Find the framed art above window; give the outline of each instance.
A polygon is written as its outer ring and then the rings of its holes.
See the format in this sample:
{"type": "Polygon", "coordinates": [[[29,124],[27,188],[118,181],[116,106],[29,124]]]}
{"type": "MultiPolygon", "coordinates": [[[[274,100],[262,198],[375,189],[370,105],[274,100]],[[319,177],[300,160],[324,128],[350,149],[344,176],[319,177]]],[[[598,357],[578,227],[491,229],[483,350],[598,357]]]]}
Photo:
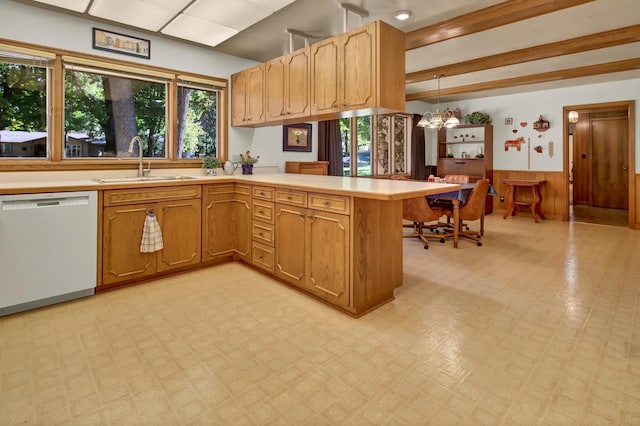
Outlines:
{"type": "Polygon", "coordinates": [[[300,124],[284,125],[283,128],[283,151],[291,151],[310,152],[312,151],[311,124],[305,123],[300,124]]]}
{"type": "Polygon", "coordinates": [[[119,33],[96,28],[94,26],[93,31],[93,48],[95,49],[108,51],[123,54],[150,59],[150,41],[146,39],[130,36],[119,33]]]}

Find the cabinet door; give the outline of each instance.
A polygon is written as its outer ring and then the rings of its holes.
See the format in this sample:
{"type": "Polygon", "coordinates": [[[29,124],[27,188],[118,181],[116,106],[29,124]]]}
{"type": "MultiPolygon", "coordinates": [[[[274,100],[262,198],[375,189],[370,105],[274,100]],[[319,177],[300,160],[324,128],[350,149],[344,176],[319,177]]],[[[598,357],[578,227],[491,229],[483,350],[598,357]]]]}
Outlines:
{"type": "Polygon", "coordinates": [[[156,253],[140,253],[140,245],[147,212],[156,204],[140,204],[135,205],[109,207],[105,208],[103,214],[103,261],[102,280],[103,284],[110,284],[154,274],[156,270],[156,253]]]}
{"type": "Polygon", "coordinates": [[[251,247],[251,238],[249,230],[251,221],[250,193],[248,186],[237,186],[233,184],[227,184],[206,187],[203,205],[203,215],[202,226],[203,233],[202,256],[203,260],[212,260],[227,257],[234,255],[247,260],[249,259],[251,247]]]}
{"type": "Polygon", "coordinates": [[[301,208],[277,204],[276,207],[275,224],[276,228],[276,259],[275,272],[277,276],[286,281],[304,288],[305,270],[305,238],[306,210],[301,208]]]}
{"type": "Polygon", "coordinates": [[[232,126],[239,126],[245,124],[246,118],[247,78],[246,72],[243,72],[232,75],[231,80],[231,106],[232,110],[231,115],[232,126]]]}
{"type": "Polygon", "coordinates": [[[162,232],[164,248],[157,252],[157,271],[164,271],[184,266],[198,264],[201,259],[201,199],[190,199],[157,203],[156,210],[162,232]]]}
{"type": "Polygon", "coordinates": [[[246,118],[248,123],[257,123],[265,121],[264,109],[264,65],[261,65],[247,70],[247,86],[246,109],[246,118]]]}
{"type": "Polygon", "coordinates": [[[339,53],[340,51],[339,40],[336,36],[315,44],[311,48],[311,110],[312,114],[319,114],[334,113],[340,111],[339,86],[339,53]]]}
{"type": "Polygon", "coordinates": [[[349,110],[367,108],[375,106],[375,81],[376,71],[375,60],[376,56],[375,45],[375,26],[372,24],[341,35],[341,61],[340,72],[342,84],[341,89],[341,100],[343,110],[349,110]]]}
{"type": "Polygon", "coordinates": [[[286,70],[287,57],[279,57],[267,62],[265,66],[265,90],[266,120],[279,120],[283,118],[286,112],[285,98],[286,76],[286,70]]]}
{"type": "Polygon", "coordinates": [[[305,116],[310,114],[310,92],[309,85],[310,79],[309,74],[310,60],[309,56],[310,48],[306,47],[287,56],[287,74],[286,85],[287,83],[286,97],[287,101],[286,110],[287,118],[300,117],[305,116]]]}
{"type": "Polygon", "coordinates": [[[307,279],[305,285],[308,290],[334,304],[346,307],[349,303],[349,216],[314,210],[310,210],[307,220],[307,279]]]}

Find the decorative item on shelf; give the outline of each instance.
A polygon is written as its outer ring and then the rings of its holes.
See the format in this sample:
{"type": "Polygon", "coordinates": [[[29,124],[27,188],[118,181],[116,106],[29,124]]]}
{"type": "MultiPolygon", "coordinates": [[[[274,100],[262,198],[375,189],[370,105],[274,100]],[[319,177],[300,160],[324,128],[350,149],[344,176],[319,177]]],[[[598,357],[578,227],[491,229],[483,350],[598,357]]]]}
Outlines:
{"type": "Polygon", "coordinates": [[[258,162],[260,156],[254,156],[256,157],[251,156],[250,152],[248,149],[243,155],[242,153],[239,155],[240,159],[240,163],[242,166],[242,174],[248,175],[253,173],[253,168],[254,164],[258,162]]]}
{"type": "Polygon", "coordinates": [[[511,117],[506,117],[505,120],[505,125],[508,126],[512,125],[513,123],[513,118],[511,117]]]}
{"type": "Polygon", "coordinates": [[[476,154],[476,158],[484,158],[484,147],[481,145],[480,144],[478,154],[476,154]]]}
{"type": "Polygon", "coordinates": [[[458,126],[460,122],[461,113],[458,107],[455,111],[446,109],[444,114],[439,113],[440,99],[440,79],[443,75],[433,75],[437,79],[438,89],[438,97],[436,113],[425,112],[417,124],[418,127],[436,128],[438,131],[444,127],[450,128],[458,126]],[[428,113],[431,118],[426,118],[428,113]]]}
{"type": "Polygon", "coordinates": [[[537,146],[533,148],[537,153],[538,153],[542,154],[543,152],[543,147],[540,145],[537,146]]]}
{"type": "Polygon", "coordinates": [[[491,124],[492,121],[490,116],[488,114],[476,111],[472,113],[465,116],[465,122],[469,124],[491,124]]]}
{"type": "Polygon", "coordinates": [[[541,132],[544,132],[548,130],[550,126],[549,125],[549,121],[545,120],[544,119],[542,113],[539,117],[538,121],[533,122],[533,126],[534,130],[541,132]]]}
{"type": "Polygon", "coordinates": [[[221,165],[221,163],[219,159],[215,157],[211,156],[206,156],[202,158],[202,168],[205,170],[206,174],[210,176],[215,175],[215,169],[219,168],[221,165]]]}

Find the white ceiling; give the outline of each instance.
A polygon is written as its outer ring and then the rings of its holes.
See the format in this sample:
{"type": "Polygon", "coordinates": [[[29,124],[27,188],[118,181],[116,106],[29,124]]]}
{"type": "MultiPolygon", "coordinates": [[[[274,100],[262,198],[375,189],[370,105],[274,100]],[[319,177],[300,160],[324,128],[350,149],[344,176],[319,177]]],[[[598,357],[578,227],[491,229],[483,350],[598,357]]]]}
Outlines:
{"type": "MultiPolygon", "coordinates": [[[[343,32],[345,10],[339,6],[342,0],[17,0],[35,6],[49,7],[103,21],[117,23],[170,37],[177,38],[208,46],[217,51],[262,62],[289,52],[290,40],[285,28],[293,29],[313,36],[309,43],[343,32]]],[[[601,32],[640,24],[640,0],[595,0],[590,2],[490,29],[406,51],[406,69],[408,73],[601,32]]],[[[407,32],[425,27],[504,2],[500,0],[347,0],[352,4],[368,10],[370,17],[362,18],[349,12],[346,29],[351,29],[375,20],[383,20],[407,32]],[[403,9],[413,13],[409,20],[403,22],[393,19],[394,12],[403,9]]],[[[494,68],[489,60],[484,70],[441,78],[441,89],[453,88],[623,60],[640,58],[640,37],[633,43],[494,68]]],[[[632,70],[468,93],[459,93],[442,97],[443,101],[488,96],[635,78],[640,78],[640,68],[632,70]]],[[[406,85],[407,94],[437,90],[437,84],[434,79],[406,85]]],[[[304,39],[295,36],[294,48],[304,46],[304,39]]]]}

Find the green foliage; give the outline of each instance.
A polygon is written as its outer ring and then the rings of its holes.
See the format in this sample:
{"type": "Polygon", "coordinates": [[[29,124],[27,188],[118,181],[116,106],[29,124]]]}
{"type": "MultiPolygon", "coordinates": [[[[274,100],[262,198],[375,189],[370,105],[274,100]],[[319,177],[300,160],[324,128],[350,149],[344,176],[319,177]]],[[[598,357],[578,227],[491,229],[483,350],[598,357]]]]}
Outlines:
{"type": "Polygon", "coordinates": [[[202,158],[202,168],[205,169],[213,169],[218,168],[222,165],[219,159],[215,157],[211,156],[206,156],[202,158]]]}
{"type": "Polygon", "coordinates": [[[471,124],[491,124],[491,118],[488,114],[476,111],[472,113],[465,116],[465,122],[471,124]]]}
{"type": "Polygon", "coordinates": [[[3,62],[0,62],[0,129],[31,131],[46,131],[47,118],[46,111],[46,69],[3,62]]]}

